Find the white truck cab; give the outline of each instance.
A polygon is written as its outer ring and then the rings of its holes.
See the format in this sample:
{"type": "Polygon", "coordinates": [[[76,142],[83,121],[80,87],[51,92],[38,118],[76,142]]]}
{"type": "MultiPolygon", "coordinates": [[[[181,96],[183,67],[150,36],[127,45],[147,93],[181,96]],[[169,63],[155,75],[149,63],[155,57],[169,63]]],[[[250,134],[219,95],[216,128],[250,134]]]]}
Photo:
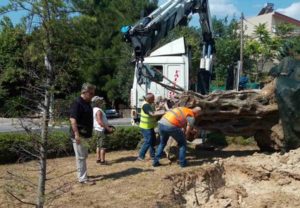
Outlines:
{"type": "MultiPolygon", "coordinates": [[[[189,73],[190,61],[189,52],[186,47],[184,38],[182,37],[173,41],[152,52],[149,57],[145,57],[143,65],[152,71],[151,69],[155,68],[156,70],[161,72],[167,79],[157,73],[155,75],[155,80],[157,81],[173,87],[175,85],[179,86],[185,90],[189,90],[189,73]],[[170,81],[166,80],[169,79],[170,81]],[[169,82],[172,81],[173,83],[169,82]]],[[[135,70],[135,74],[133,84],[131,91],[131,99],[132,117],[136,118],[144,100],[143,96],[148,92],[154,93],[155,97],[159,96],[162,98],[171,98],[176,94],[173,92],[168,90],[162,86],[154,82],[148,82],[147,84],[143,84],[139,85],[137,82],[137,76],[138,70],[136,66],[135,70]]]]}

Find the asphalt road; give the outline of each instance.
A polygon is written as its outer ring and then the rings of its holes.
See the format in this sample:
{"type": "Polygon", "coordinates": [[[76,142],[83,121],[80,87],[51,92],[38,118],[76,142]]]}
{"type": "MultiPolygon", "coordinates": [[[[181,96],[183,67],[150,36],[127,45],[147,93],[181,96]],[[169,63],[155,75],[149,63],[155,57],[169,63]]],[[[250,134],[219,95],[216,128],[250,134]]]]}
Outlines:
{"type": "MultiPolygon", "coordinates": [[[[12,119],[1,119],[0,122],[0,132],[13,132],[24,131],[24,127],[26,128],[30,128],[35,130],[39,130],[40,129],[39,126],[36,121],[28,119],[24,120],[12,119]]],[[[109,123],[114,126],[131,126],[131,119],[129,118],[117,118],[115,119],[109,119],[109,123]]],[[[60,125],[62,126],[57,126],[49,127],[52,129],[63,130],[67,130],[69,129],[69,125],[60,125]]]]}

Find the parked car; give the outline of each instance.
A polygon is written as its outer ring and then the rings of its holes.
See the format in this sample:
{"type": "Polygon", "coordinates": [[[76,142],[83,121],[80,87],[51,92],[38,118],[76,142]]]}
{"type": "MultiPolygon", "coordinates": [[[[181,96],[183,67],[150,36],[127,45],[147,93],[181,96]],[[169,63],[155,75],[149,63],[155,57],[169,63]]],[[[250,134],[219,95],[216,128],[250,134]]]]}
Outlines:
{"type": "Polygon", "coordinates": [[[105,111],[107,118],[119,118],[120,116],[120,114],[115,110],[117,109],[109,109],[105,110],[105,111]]]}

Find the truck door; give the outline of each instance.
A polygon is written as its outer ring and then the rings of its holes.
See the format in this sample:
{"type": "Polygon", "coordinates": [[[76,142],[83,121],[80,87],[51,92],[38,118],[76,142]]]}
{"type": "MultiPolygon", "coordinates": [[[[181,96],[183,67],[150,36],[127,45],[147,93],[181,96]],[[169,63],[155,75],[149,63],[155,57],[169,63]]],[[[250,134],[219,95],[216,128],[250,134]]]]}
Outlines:
{"type": "MultiPolygon", "coordinates": [[[[185,89],[186,89],[185,82],[186,76],[185,78],[184,68],[184,64],[174,64],[170,65],[166,65],[165,76],[173,82],[176,83],[174,84],[169,83],[171,82],[165,81],[165,84],[171,85],[171,86],[175,87],[175,85],[176,84],[177,85],[185,89]]],[[[174,97],[176,93],[172,92],[174,91],[165,90],[165,97],[170,98],[174,97]]]]}

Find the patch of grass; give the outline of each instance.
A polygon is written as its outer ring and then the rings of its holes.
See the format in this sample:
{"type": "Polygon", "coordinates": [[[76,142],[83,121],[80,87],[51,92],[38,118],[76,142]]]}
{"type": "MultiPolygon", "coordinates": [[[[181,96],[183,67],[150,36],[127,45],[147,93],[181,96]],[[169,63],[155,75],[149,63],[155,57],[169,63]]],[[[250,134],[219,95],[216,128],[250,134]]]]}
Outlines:
{"type": "Polygon", "coordinates": [[[256,143],[255,139],[253,138],[255,137],[244,137],[240,136],[232,137],[226,136],[226,140],[229,145],[231,144],[242,145],[242,146],[255,145],[256,143]]]}
{"type": "Polygon", "coordinates": [[[256,143],[253,137],[234,136],[225,136],[224,134],[217,132],[213,132],[207,135],[207,142],[215,146],[224,146],[233,145],[231,144],[246,146],[251,145],[255,145],[256,143]]]}

